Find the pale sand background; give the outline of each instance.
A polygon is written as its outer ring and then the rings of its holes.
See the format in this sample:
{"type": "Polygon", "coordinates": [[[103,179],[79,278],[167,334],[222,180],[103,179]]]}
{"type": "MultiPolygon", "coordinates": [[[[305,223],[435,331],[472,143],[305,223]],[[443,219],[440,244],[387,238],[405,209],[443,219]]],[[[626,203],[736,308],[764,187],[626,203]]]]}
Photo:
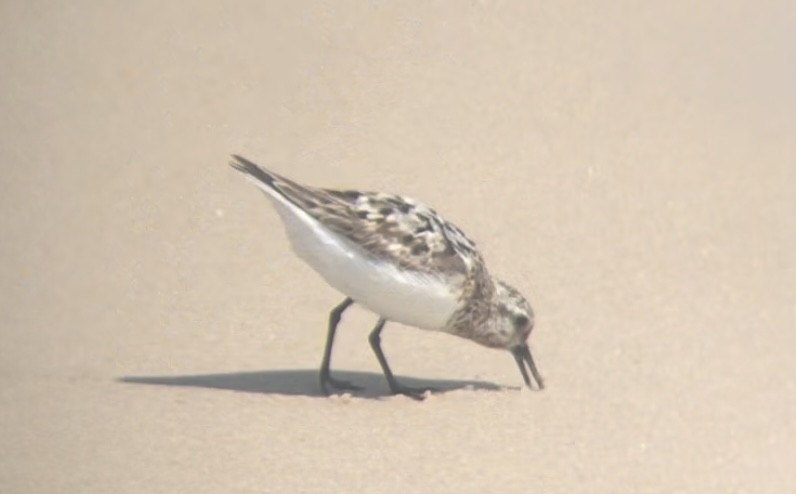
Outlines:
{"type": "Polygon", "coordinates": [[[640,2],[333,2],[192,2],[15,2],[0,6],[0,102],[1,223],[0,491],[4,493],[473,492],[523,493],[796,492],[796,15],[788,3],[668,2],[642,7],[640,2]],[[532,344],[549,387],[543,393],[483,390],[489,384],[516,386],[522,381],[510,356],[458,339],[390,325],[385,335],[385,349],[396,372],[451,388],[460,380],[485,384],[440,394],[422,403],[388,396],[365,337],[375,318],[353,310],[342,328],[333,366],[370,386],[370,395],[349,400],[318,397],[316,381],[328,310],[341,298],[291,254],[277,217],[261,195],[225,164],[234,151],[312,184],[391,190],[422,198],[455,221],[480,243],[492,270],[525,290],[539,313],[532,344]],[[154,384],[118,382],[125,377],[154,384]]]}

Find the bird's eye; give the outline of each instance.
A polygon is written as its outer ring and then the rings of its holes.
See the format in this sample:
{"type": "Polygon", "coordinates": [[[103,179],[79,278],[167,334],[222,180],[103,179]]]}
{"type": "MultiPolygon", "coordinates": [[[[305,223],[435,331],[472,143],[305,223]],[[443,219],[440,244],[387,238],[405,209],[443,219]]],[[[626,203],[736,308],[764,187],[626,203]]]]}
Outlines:
{"type": "Polygon", "coordinates": [[[515,327],[519,328],[523,328],[527,325],[529,321],[528,317],[522,314],[518,314],[513,316],[512,321],[515,327]]]}

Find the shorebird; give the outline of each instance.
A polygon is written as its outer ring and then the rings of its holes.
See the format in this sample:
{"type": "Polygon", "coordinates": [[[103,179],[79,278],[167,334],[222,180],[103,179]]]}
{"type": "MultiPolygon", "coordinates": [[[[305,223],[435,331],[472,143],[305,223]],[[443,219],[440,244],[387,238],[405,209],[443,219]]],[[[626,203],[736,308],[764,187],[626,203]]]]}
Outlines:
{"type": "Polygon", "coordinates": [[[545,385],[536,367],[527,342],[534,325],[534,313],[529,303],[516,289],[490,275],[476,246],[460,229],[420,202],[399,195],[351,190],[332,190],[303,185],[272,172],[240,156],[233,155],[232,167],[241,172],[267,195],[281,218],[294,252],[346,298],[329,313],[327,335],[320,372],[320,387],[328,395],[331,388],[342,390],[361,389],[352,383],[334,378],[330,372],[332,348],[337,327],[345,311],[355,302],[379,316],[378,322],[370,334],[369,340],[392,393],[420,397],[426,392],[403,385],[395,379],[382,349],[380,336],[387,320],[423,329],[446,332],[492,348],[508,349],[515,359],[526,385],[532,387],[528,369],[541,390],[545,385]]]}

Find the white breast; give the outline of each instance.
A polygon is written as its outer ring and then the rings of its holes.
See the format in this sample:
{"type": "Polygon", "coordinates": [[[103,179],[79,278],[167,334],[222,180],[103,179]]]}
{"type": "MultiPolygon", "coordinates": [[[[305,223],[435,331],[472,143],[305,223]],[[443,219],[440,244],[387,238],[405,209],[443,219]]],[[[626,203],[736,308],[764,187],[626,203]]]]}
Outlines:
{"type": "Polygon", "coordinates": [[[293,248],[297,255],[322,276],[329,284],[361,305],[388,320],[424,329],[442,330],[458,306],[457,297],[453,290],[460,280],[452,285],[435,276],[401,270],[389,262],[376,261],[366,255],[365,251],[349,240],[332,232],[302,210],[274,192],[262,187],[267,192],[283,221],[293,248]]]}

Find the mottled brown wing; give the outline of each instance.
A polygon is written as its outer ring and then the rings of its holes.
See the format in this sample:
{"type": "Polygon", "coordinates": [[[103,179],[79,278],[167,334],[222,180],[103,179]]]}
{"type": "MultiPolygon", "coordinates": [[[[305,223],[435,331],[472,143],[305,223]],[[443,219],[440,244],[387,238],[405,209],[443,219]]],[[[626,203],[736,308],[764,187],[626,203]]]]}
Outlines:
{"type": "Polygon", "coordinates": [[[322,190],[319,192],[333,198],[331,202],[311,214],[336,231],[361,245],[374,257],[388,259],[407,269],[422,271],[439,270],[450,273],[469,274],[474,262],[480,262],[480,256],[474,244],[458,228],[442,219],[431,209],[411,199],[389,194],[349,191],[322,190]]]}
{"type": "Polygon", "coordinates": [[[264,183],[333,231],[360,245],[375,258],[393,262],[405,269],[427,272],[439,271],[467,275],[483,263],[474,243],[456,226],[444,220],[433,210],[414,200],[395,195],[370,192],[328,190],[303,185],[269,171],[239,156],[234,156],[233,167],[250,175],[264,183]]]}

